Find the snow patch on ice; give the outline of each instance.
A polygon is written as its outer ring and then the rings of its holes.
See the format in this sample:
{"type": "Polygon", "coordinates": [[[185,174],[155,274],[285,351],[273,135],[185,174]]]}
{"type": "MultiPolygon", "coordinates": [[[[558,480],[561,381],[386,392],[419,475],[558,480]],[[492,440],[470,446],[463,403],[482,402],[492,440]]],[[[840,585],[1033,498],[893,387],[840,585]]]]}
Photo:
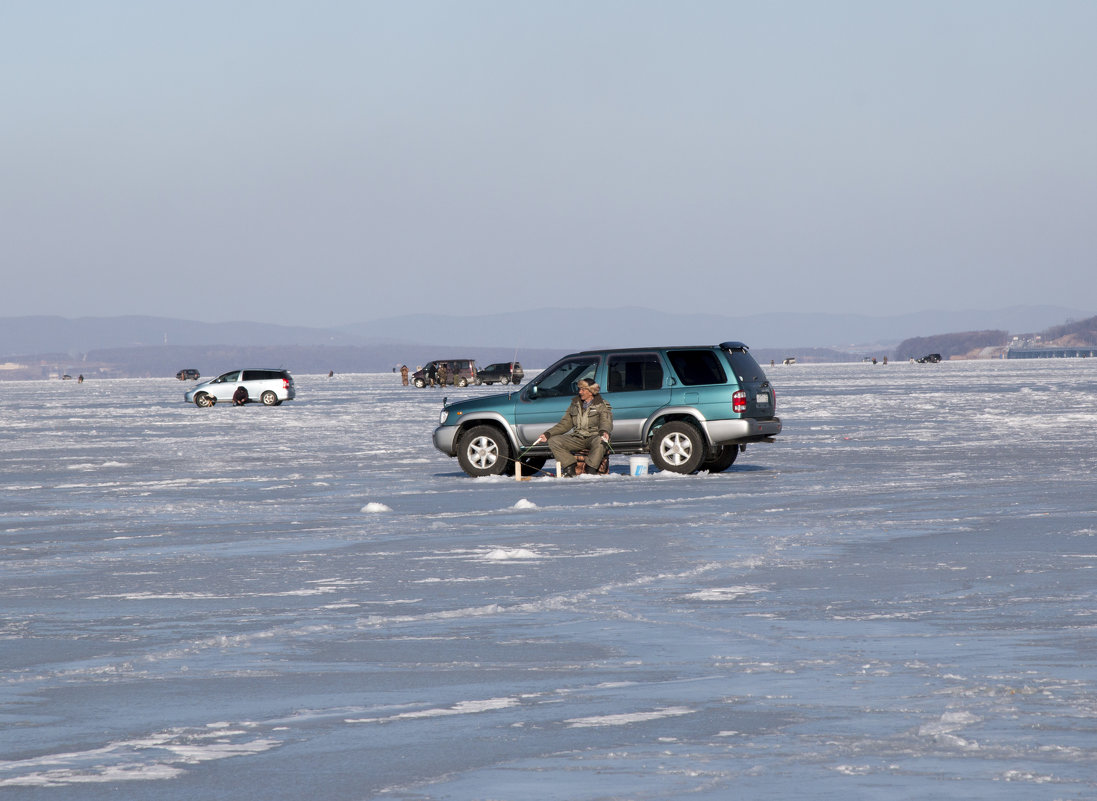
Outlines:
{"type": "Polygon", "coordinates": [[[684,599],[712,602],[722,602],[736,600],[760,593],[768,592],[768,590],[762,587],[747,585],[720,587],[709,588],[685,595],[684,599]]]}
{"type": "Polygon", "coordinates": [[[514,504],[513,508],[518,509],[534,509],[538,508],[536,504],[524,498],[518,501],[514,504]]]}
{"type": "Polygon", "coordinates": [[[383,503],[375,502],[368,502],[360,511],[364,513],[381,513],[390,512],[393,510],[383,503]]]}
{"type": "Polygon", "coordinates": [[[244,732],[226,729],[227,723],[210,724],[208,732],[192,729],[175,729],[129,740],[117,741],[96,749],[51,754],[25,759],[0,762],[4,775],[0,779],[0,787],[58,787],[126,781],[149,781],[175,778],[186,771],[179,765],[194,765],[209,761],[260,753],[279,747],[282,743],[276,739],[262,738],[249,741],[233,741],[234,737],[244,736],[244,732]]]}
{"type": "Polygon", "coordinates": [[[955,733],[971,725],[980,722],[981,718],[971,713],[963,711],[959,712],[946,712],[938,720],[921,725],[918,729],[919,735],[966,750],[978,750],[981,746],[976,742],[967,740],[955,733]]]}
{"type": "Polygon", "coordinates": [[[526,548],[496,548],[489,551],[481,557],[485,561],[497,562],[506,561],[522,561],[539,560],[545,558],[541,554],[526,548]]]}
{"type": "Polygon", "coordinates": [[[363,718],[346,718],[345,723],[386,723],[399,721],[481,713],[514,707],[519,704],[518,699],[511,697],[501,697],[480,700],[462,701],[448,707],[435,707],[400,713],[385,717],[363,718]]]}
{"type": "Polygon", "coordinates": [[[570,728],[583,728],[619,726],[691,714],[696,710],[685,707],[675,706],[661,708],[645,712],[626,713],[568,719],[564,721],[570,728]]]}

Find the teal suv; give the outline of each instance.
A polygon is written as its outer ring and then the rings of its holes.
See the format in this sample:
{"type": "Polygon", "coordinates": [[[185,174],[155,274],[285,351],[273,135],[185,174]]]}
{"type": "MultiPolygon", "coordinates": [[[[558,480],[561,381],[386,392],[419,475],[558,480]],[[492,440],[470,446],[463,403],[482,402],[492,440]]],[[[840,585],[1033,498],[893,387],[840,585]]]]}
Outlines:
{"type": "Polygon", "coordinates": [[[613,454],[649,454],[658,469],[682,473],[726,471],[749,442],[772,442],[782,427],[776,413],[776,394],[758,363],[741,342],[725,342],[719,345],[592,350],[568,355],[539,374],[522,390],[445,404],[432,438],[436,448],[454,458],[469,476],[512,474],[519,457],[527,474],[542,467],[551,455],[547,445],[535,445],[538,436],[560,420],[583,379],[597,381],[615,416],[610,448],[613,454]]]}

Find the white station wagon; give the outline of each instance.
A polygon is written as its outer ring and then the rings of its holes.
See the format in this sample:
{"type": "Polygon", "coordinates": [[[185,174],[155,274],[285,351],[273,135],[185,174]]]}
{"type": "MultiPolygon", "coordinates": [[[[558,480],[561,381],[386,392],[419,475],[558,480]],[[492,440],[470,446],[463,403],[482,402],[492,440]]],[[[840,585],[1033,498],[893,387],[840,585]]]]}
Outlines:
{"type": "Polygon", "coordinates": [[[200,383],[185,393],[184,397],[187,402],[193,402],[200,407],[209,407],[220,401],[231,401],[238,387],[242,386],[246,388],[249,400],[253,402],[257,401],[267,406],[276,406],[295,397],[295,389],[292,375],[287,370],[264,368],[245,368],[224,373],[213,379],[200,383]]]}

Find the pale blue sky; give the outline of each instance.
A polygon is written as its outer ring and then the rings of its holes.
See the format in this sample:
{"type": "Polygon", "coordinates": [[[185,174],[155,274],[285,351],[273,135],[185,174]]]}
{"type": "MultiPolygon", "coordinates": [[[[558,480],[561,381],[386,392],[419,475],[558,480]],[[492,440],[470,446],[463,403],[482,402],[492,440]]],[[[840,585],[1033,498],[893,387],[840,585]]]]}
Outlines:
{"type": "Polygon", "coordinates": [[[783,2],[192,2],[8,0],[0,5],[0,237],[4,278],[0,316],[148,314],[217,321],[237,318],[312,325],[341,324],[424,310],[471,315],[505,309],[634,305],[710,312],[827,311],[869,314],[1041,304],[1097,308],[1097,1],[783,2]]]}

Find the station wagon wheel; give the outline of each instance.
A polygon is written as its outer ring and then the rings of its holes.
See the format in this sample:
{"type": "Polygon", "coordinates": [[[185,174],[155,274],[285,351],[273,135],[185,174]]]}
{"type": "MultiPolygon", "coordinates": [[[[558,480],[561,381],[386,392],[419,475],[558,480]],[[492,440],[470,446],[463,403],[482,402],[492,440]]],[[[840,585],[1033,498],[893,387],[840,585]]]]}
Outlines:
{"type": "Polygon", "coordinates": [[[503,474],[510,463],[510,447],[504,435],[497,429],[491,426],[481,425],[473,428],[462,434],[458,441],[457,457],[460,465],[467,474],[474,477],[503,474]]]}
{"type": "Polygon", "coordinates": [[[459,377],[456,382],[456,386],[461,387],[467,387],[468,383],[467,379],[463,377],[459,377]]]}
{"type": "Polygon", "coordinates": [[[206,408],[214,405],[214,401],[212,396],[203,392],[195,396],[195,402],[198,407],[206,408]]]}
{"type": "Polygon", "coordinates": [[[725,445],[717,447],[711,454],[710,457],[705,459],[701,464],[699,469],[708,471],[712,473],[722,472],[728,469],[735,461],[739,453],[739,445],[725,445]]]}
{"type": "Polygon", "coordinates": [[[268,390],[261,393],[260,399],[263,404],[267,406],[274,406],[279,404],[277,396],[275,392],[268,390]]]}
{"type": "Polygon", "coordinates": [[[415,378],[413,382],[414,386],[418,388],[424,388],[426,383],[423,378],[415,378]]]}
{"type": "Polygon", "coordinates": [[[656,431],[650,446],[650,451],[653,462],[658,469],[685,474],[694,473],[703,461],[706,448],[701,432],[694,426],[687,423],[676,421],[665,424],[656,431]]]}

